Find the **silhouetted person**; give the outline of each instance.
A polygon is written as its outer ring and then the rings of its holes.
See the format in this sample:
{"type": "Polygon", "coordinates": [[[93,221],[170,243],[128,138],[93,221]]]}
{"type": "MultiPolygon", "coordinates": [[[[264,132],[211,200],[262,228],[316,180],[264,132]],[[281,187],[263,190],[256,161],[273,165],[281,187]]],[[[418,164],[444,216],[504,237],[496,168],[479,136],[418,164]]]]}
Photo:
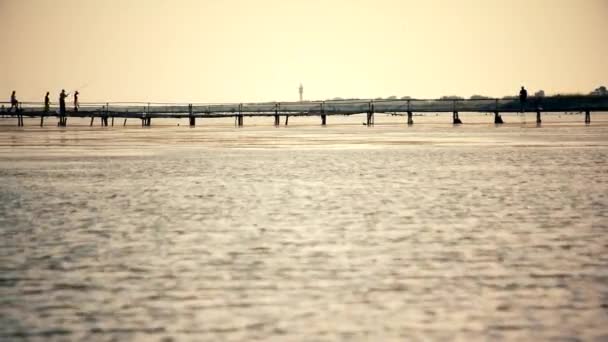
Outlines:
{"type": "Polygon", "coordinates": [[[16,92],[17,91],[13,90],[11,96],[10,103],[11,101],[11,106],[9,110],[9,113],[13,111],[12,110],[14,107],[17,112],[18,110],[18,101],[16,97],[16,92]]]}
{"type": "Polygon", "coordinates": [[[44,100],[44,112],[47,113],[50,111],[50,104],[49,93],[47,90],[44,100]]]}
{"type": "Polygon", "coordinates": [[[78,112],[79,106],[78,98],[79,92],[77,91],[75,91],[74,96],[74,111],[77,112],[78,112]]]}
{"type": "Polygon", "coordinates": [[[62,90],[59,97],[60,112],[60,116],[62,117],[66,116],[66,106],[65,99],[67,98],[68,94],[66,94],[64,89],[62,89],[62,90]]]}
{"type": "Polygon", "coordinates": [[[522,86],[519,94],[520,104],[520,112],[522,112],[523,114],[526,105],[527,99],[528,94],[526,89],[522,86]]]}

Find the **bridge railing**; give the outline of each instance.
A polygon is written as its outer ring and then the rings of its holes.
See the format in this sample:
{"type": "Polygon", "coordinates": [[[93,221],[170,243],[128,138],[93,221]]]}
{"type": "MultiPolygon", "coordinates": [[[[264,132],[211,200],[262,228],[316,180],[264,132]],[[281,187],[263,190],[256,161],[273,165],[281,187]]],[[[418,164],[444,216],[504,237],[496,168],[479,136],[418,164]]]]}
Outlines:
{"type": "MultiPolygon", "coordinates": [[[[68,114],[77,116],[100,115],[109,111],[114,115],[119,114],[163,115],[186,116],[191,113],[195,115],[230,114],[240,114],[249,115],[278,113],[283,115],[288,114],[299,115],[318,114],[352,114],[370,112],[399,113],[410,112],[450,112],[454,111],[465,112],[519,112],[522,108],[519,98],[504,98],[502,99],[393,99],[371,100],[343,100],[321,101],[246,103],[210,104],[191,104],[128,102],[114,102],[106,103],[96,102],[80,103],[78,112],[75,112],[72,102],[67,104],[68,114]]],[[[608,111],[608,96],[554,96],[550,97],[529,97],[525,104],[524,110],[529,111],[541,110],[546,112],[585,111],[608,111]]],[[[40,102],[19,102],[23,115],[38,115],[44,110],[44,104],[40,102]]],[[[0,114],[7,114],[10,107],[10,102],[0,102],[0,114]]],[[[51,115],[60,112],[57,104],[53,103],[48,111],[51,115]]]]}

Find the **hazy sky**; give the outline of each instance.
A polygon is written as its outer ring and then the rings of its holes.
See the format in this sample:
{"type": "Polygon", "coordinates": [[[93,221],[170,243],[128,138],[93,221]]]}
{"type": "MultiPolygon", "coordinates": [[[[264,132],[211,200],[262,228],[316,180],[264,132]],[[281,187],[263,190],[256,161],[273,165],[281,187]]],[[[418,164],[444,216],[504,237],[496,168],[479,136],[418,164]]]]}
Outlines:
{"type": "Polygon", "coordinates": [[[304,83],[305,99],[325,99],[339,96],[368,98],[407,95],[419,98],[430,98],[445,95],[469,96],[475,94],[498,96],[516,93],[522,84],[532,92],[542,88],[547,92],[588,92],[601,85],[608,85],[608,0],[419,0],[183,0],[0,0],[0,39],[3,48],[0,54],[0,96],[8,97],[14,88],[20,100],[40,101],[48,89],[55,97],[62,87],[70,91],[80,87],[82,101],[153,101],[198,102],[284,101],[297,100],[299,82],[304,83]]]}

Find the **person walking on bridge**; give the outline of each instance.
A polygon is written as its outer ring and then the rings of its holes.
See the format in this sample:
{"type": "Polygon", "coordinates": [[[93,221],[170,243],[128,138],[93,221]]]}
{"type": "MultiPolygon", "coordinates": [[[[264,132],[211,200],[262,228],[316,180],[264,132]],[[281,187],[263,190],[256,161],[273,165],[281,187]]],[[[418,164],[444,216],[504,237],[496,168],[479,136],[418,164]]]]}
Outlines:
{"type": "Polygon", "coordinates": [[[74,96],[74,111],[77,112],[78,112],[79,108],[79,104],[78,99],[79,92],[77,91],[75,91],[74,96]]]}
{"type": "Polygon", "coordinates": [[[16,92],[17,91],[13,90],[11,96],[10,103],[11,101],[11,106],[9,110],[9,113],[13,111],[12,110],[14,107],[16,112],[18,111],[18,101],[16,97],[16,92]]]}
{"type": "Polygon", "coordinates": [[[528,94],[526,89],[522,86],[519,94],[520,104],[520,112],[523,113],[525,109],[528,94]]]}
{"type": "Polygon", "coordinates": [[[50,111],[50,103],[49,94],[50,94],[47,90],[44,100],[44,112],[47,113],[50,111]]]}

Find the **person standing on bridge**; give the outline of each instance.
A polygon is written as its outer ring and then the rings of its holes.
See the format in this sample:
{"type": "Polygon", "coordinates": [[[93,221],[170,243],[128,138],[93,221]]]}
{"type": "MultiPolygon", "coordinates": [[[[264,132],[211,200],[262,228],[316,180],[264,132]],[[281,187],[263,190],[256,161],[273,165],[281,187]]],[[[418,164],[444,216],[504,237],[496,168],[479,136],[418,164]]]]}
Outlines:
{"type": "Polygon", "coordinates": [[[74,111],[77,112],[78,112],[79,108],[79,104],[78,99],[79,92],[77,91],[75,91],[74,96],[74,111]]]}
{"type": "Polygon", "coordinates": [[[69,94],[66,94],[64,89],[62,89],[62,90],[59,97],[60,112],[60,116],[63,117],[67,116],[66,115],[66,107],[65,100],[69,94]]]}
{"type": "Polygon", "coordinates": [[[47,90],[44,100],[44,112],[47,113],[50,111],[50,103],[49,94],[50,94],[47,90]]]}
{"type": "Polygon", "coordinates": [[[16,92],[17,91],[13,90],[11,96],[10,103],[11,101],[11,106],[9,110],[9,113],[12,112],[12,109],[15,108],[15,111],[18,111],[18,101],[16,97],[16,92]]]}
{"type": "Polygon", "coordinates": [[[520,104],[520,112],[523,113],[525,109],[528,94],[526,89],[522,86],[519,94],[520,104]]]}

